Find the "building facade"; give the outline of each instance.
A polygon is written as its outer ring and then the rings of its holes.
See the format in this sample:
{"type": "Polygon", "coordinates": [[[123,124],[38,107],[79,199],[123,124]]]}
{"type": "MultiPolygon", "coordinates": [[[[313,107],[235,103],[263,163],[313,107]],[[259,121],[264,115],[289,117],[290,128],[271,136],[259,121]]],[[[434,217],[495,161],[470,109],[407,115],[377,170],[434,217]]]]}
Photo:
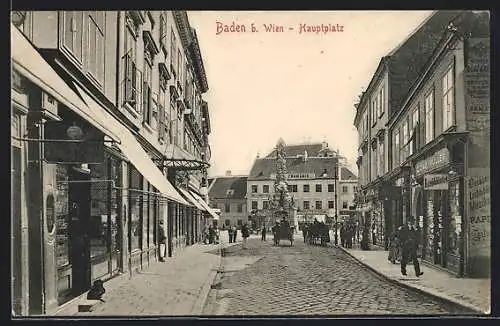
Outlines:
{"type": "MultiPolygon", "coordinates": [[[[295,215],[295,223],[297,227],[299,222],[313,221],[314,218],[321,219],[333,218],[339,209],[335,199],[338,183],[339,168],[337,152],[330,149],[326,143],[313,144],[293,145],[284,147],[286,164],[288,172],[287,176],[288,190],[293,199],[295,212],[288,212],[295,215]]],[[[270,204],[274,190],[274,181],[276,177],[276,163],[275,150],[265,157],[256,159],[248,176],[247,189],[247,206],[250,215],[261,223],[273,223],[272,209],[270,204]]]]}
{"type": "Polygon", "coordinates": [[[212,178],[214,179],[209,180],[209,187],[208,192],[209,202],[211,207],[220,210],[220,216],[217,225],[218,228],[233,226],[240,227],[245,223],[249,222],[248,217],[246,193],[247,191],[247,176],[232,176],[229,170],[225,176],[212,178]]]}
{"type": "Polygon", "coordinates": [[[408,170],[409,182],[402,181],[406,193],[404,206],[408,208],[408,214],[416,218],[421,231],[422,259],[458,275],[489,276],[490,243],[489,150],[490,127],[489,122],[489,17],[487,13],[464,12],[442,31],[442,36],[430,61],[405,99],[400,110],[390,118],[388,126],[392,140],[391,155],[391,171],[403,166],[408,170]]]}
{"type": "MultiPolygon", "coordinates": [[[[356,198],[358,211],[365,227],[373,230],[368,234],[375,234],[376,240],[369,241],[387,248],[389,234],[406,220],[409,207],[402,198],[409,196],[403,187],[390,187],[395,183],[400,184],[409,178],[408,169],[402,168],[391,172],[389,177],[385,176],[389,169],[389,150],[391,143],[387,130],[388,118],[400,109],[399,104],[407,93],[409,88],[417,79],[422,68],[430,57],[440,39],[442,31],[447,25],[459,12],[453,11],[433,12],[407,39],[381,59],[378,67],[371,79],[367,88],[361,95],[359,101],[356,105],[356,113],[354,124],[358,131],[359,146],[357,163],[360,174],[359,191],[356,198]]],[[[405,134],[405,139],[410,136],[405,134]]]]}
{"type": "Polygon", "coordinates": [[[13,310],[16,315],[51,314],[63,303],[85,292],[96,279],[106,280],[118,274],[144,268],[158,259],[158,231],[161,224],[166,229],[168,255],[178,248],[201,240],[201,227],[210,211],[206,202],[206,169],[210,155],[208,140],[210,129],[208,106],[201,98],[208,87],[195,31],[190,26],[185,12],[118,11],[35,11],[12,13],[11,37],[12,43],[12,94],[13,258],[12,268],[13,274],[13,310]]]}
{"type": "Polygon", "coordinates": [[[352,171],[345,167],[340,167],[340,171],[338,183],[339,188],[338,197],[338,203],[339,209],[338,213],[340,218],[344,220],[347,219],[356,220],[357,216],[356,212],[355,195],[357,193],[358,185],[358,178],[352,171]]]}

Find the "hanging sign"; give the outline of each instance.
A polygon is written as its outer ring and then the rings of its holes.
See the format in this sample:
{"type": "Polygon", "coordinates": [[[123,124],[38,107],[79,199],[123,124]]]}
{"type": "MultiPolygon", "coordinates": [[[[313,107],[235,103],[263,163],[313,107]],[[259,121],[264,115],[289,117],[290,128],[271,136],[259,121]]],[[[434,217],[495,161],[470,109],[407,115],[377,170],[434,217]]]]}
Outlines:
{"type": "Polygon", "coordinates": [[[424,184],[423,186],[424,190],[447,190],[448,188],[448,178],[447,174],[426,174],[428,175],[424,175],[424,184]]]}

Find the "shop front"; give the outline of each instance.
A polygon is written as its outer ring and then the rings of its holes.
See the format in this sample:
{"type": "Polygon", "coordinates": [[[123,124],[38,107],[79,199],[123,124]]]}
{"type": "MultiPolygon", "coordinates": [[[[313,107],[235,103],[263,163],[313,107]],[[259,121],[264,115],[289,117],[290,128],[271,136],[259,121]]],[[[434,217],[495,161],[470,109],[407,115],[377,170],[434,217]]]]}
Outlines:
{"type": "Polygon", "coordinates": [[[437,146],[414,162],[414,181],[412,185],[412,215],[416,216],[421,233],[422,259],[427,262],[445,269],[457,275],[463,275],[464,262],[463,227],[464,215],[463,186],[463,165],[461,160],[460,149],[454,146],[445,146],[443,142],[441,146],[437,146]]]}
{"type": "Polygon", "coordinates": [[[367,206],[368,210],[367,215],[365,219],[365,227],[369,229],[370,244],[385,247],[386,228],[383,193],[381,179],[377,179],[375,183],[371,185],[366,191],[365,195],[365,199],[368,204],[367,206]]]}

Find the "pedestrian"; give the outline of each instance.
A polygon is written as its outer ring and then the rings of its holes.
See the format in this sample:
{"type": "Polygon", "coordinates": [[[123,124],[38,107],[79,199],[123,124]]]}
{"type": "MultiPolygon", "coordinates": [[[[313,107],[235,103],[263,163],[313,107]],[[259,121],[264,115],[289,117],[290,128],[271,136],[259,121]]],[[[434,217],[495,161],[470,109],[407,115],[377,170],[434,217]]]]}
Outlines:
{"type": "Polygon", "coordinates": [[[417,255],[418,243],[418,233],[417,229],[415,225],[415,220],[412,215],[408,220],[406,225],[403,226],[398,233],[398,237],[401,243],[402,248],[401,271],[402,275],[407,275],[406,266],[409,260],[413,263],[415,271],[415,275],[418,277],[424,274],[421,272],[419,263],[417,255]]]}
{"type": "Polygon", "coordinates": [[[160,220],[159,229],[159,239],[158,237],[159,243],[159,260],[160,262],[164,262],[165,261],[166,253],[166,238],[163,224],[163,220],[160,220]]]}
{"type": "Polygon", "coordinates": [[[266,241],[266,235],[267,229],[266,231],[266,227],[265,224],[262,228],[261,235],[261,241],[266,241]]]}
{"type": "Polygon", "coordinates": [[[215,240],[215,233],[213,228],[211,227],[213,226],[209,226],[208,232],[209,234],[209,244],[213,244],[215,240]]]}
{"type": "Polygon", "coordinates": [[[236,242],[238,230],[236,226],[234,226],[233,229],[233,243],[237,243],[236,242]]]}
{"type": "Polygon", "coordinates": [[[377,230],[375,224],[373,224],[372,227],[372,241],[373,245],[376,245],[377,244],[376,233],[377,235],[377,230]]]}
{"type": "Polygon", "coordinates": [[[241,228],[242,235],[243,239],[243,249],[247,249],[247,239],[249,236],[249,230],[247,225],[245,222],[241,228]]]}
{"type": "Polygon", "coordinates": [[[233,243],[233,229],[230,225],[228,228],[228,233],[229,243],[233,243]]]}

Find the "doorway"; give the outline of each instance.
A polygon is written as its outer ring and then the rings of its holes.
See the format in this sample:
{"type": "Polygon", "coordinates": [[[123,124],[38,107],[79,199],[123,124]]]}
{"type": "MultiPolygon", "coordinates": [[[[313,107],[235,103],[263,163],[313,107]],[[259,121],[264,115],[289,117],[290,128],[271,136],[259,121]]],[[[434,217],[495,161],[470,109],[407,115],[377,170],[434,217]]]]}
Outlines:
{"type": "Polygon", "coordinates": [[[90,171],[74,167],[69,170],[70,185],[69,190],[70,220],[70,259],[72,267],[72,295],[77,296],[86,291],[90,288],[91,280],[90,247],[89,231],[90,221],[90,171]]]}

